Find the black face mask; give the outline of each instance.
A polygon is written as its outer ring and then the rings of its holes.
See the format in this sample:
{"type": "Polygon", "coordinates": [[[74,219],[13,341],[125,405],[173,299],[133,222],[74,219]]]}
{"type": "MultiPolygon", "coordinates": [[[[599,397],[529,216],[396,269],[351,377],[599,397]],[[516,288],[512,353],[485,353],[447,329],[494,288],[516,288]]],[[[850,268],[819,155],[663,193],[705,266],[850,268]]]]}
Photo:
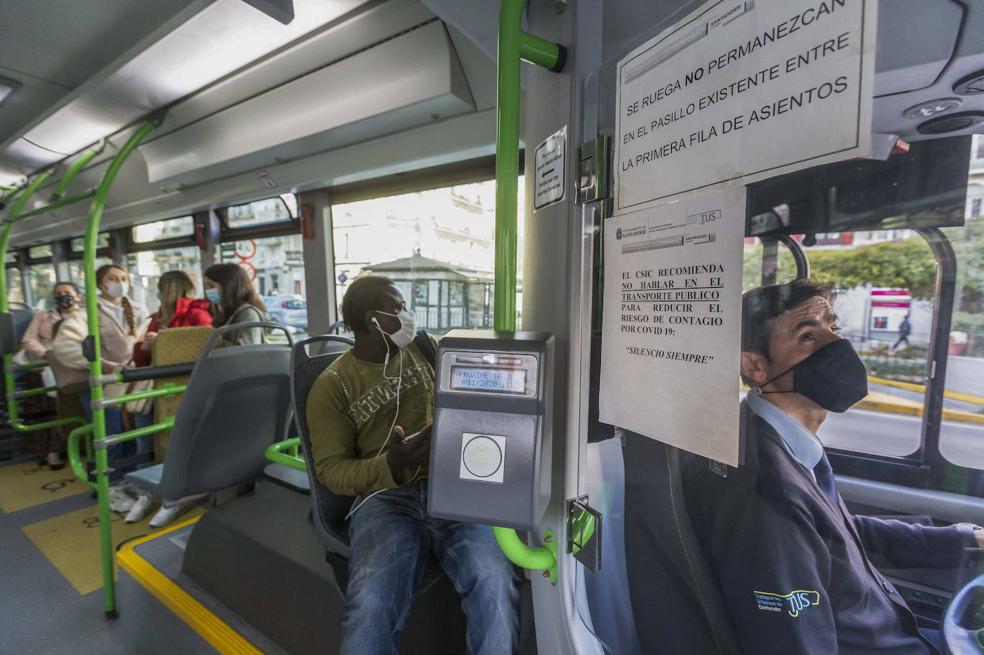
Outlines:
{"type": "Polygon", "coordinates": [[[55,296],[55,304],[57,308],[63,310],[72,308],[76,303],[76,299],[71,294],[59,294],[55,296]]]}
{"type": "Polygon", "coordinates": [[[762,385],[764,387],[792,371],[794,377],[792,391],[758,391],[763,394],[774,393],[798,393],[808,398],[824,409],[839,413],[844,412],[868,394],[867,372],[863,362],[847,339],[839,339],[823,347],[793,366],[762,385]]]}

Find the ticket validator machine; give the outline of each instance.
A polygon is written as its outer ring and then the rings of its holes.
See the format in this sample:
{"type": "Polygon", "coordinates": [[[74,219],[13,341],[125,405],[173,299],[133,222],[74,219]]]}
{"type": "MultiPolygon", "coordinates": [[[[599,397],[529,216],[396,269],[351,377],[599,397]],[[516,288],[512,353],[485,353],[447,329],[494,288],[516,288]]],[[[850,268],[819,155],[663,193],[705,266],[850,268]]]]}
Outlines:
{"type": "Polygon", "coordinates": [[[527,530],[535,530],[544,514],[550,497],[552,424],[553,336],[547,333],[452,330],[439,342],[436,361],[436,400],[430,459],[428,512],[441,518],[527,530]]]}

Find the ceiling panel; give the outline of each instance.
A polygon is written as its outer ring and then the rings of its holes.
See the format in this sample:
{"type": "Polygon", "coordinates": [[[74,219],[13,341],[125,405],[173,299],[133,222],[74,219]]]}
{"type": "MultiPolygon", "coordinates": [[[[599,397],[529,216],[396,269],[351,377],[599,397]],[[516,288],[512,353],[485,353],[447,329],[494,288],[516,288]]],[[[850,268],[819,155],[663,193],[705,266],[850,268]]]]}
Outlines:
{"type": "Polygon", "coordinates": [[[0,106],[0,142],[6,141],[27,123],[133,46],[192,2],[187,0],[46,0],[3,0],[0,24],[0,74],[18,81],[23,85],[0,106]]]}

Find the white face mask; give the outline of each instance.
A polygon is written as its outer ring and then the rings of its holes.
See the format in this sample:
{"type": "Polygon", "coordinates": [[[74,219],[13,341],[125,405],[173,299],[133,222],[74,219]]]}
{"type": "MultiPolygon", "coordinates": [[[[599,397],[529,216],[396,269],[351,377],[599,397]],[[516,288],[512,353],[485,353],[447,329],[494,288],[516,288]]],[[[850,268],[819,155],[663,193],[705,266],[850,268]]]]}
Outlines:
{"type": "Polygon", "coordinates": [[[115,299],[121,298],[127,294],[129,290],[129,285],[124,282],[111,282],[107,284],[104,292],[107,297],[115,299]]]}
{"type": "Polygon", "coordinates": [[[381,333],[386,334],[390,339],[398,348],[402,349],[408,346],[413,340],[416,334],[415,323],[415,317],[412,311],[404,309],[397,314],[394,314],[377,310],[377,313],[398,318],[401,327],[398,331],[391,334],[383,332],[381,327],[376,323],[377,327],[381,333]]]}

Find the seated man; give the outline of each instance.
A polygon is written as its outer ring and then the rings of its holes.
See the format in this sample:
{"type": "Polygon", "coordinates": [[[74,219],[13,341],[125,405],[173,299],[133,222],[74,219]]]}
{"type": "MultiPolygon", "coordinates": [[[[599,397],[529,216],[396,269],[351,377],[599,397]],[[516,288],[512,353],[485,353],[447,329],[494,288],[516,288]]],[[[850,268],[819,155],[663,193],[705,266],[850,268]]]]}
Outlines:
{"type": "Polygon", "coordinates": [[[334,361],[314,383],[308,398],[307,414],[317,479],[335,494],[359,497],[352,508],[350,530],[351,550],[341,651],[344,655],[397,653],[397,644],[429,553],[433,553],[463,598],[462,605],[468,620],[467,646],[474,655],[501,655],[517,651],[519,634],[518,577],[500,550],[489,527],[432,518],[427,512],[427,471],[434,400],[434,368],[415,342],[414,320],[399,289],[387,277],[369,276],[355,279],[344,296],[342,307],[344,321],[356,336],[353,348],[334,361]]]}
{"type": "Polygon", "coordinates": [[[867,394],[867,371],[849,342],[839,336],[829,288],[807,279],[752,290],[744,294],[741,377],[751,388],[742,407],[746,464],[722,476],[710,469],[706,458],[690,458],[683,473],[685,495],[694,528],[731,616],[743,653],[868,654],[872,653],[917,654],[937,653],[936,647],[917,628],[916,619],[892,584],[872,565],[868,556],[876,553],[898,567],[950,568],[959,565],[963,549],[980,544],[980,529],[970,525],[931,527],[850,514],[838,495],[829,461],[816,434],[829,411],[843,412],[867,394]]]}

